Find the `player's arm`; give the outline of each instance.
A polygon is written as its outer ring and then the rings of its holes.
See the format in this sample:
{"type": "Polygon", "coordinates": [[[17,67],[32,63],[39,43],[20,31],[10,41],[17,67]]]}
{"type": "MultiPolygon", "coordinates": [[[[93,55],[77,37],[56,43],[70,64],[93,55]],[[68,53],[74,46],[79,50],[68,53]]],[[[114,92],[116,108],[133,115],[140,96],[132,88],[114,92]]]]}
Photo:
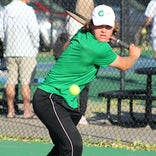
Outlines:
{"type": "Polygon", "coordinates": [[[65,50],[69,44],[70,42],[70,40],[69,40],[64,44],[62,49],[65,50]]]}
{"type": "Polygon", "coordinates": [[[142,27],[148,27],[149,25],[152,21],[152,17],[147,17],[145,23],[146,24],[142,27]]]}
{"type": "Polygon", "coordinates": [[[120,69],[121,70],[126,70],[130,68],[135,64],[139,57],[141,52],[141,49],[133,44],[132,43],[129,47],[129,56],[120,56],[118,55],[114,62],[111,63],[110,66],[116,68],[120,69]]]}

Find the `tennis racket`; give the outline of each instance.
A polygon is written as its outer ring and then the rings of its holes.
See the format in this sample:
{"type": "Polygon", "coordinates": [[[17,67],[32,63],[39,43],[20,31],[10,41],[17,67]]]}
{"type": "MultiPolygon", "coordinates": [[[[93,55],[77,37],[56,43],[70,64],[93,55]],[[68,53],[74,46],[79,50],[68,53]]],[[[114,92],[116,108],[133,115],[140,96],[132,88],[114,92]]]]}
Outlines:
{"type": "MultiPolygon", "coordinates": [[[[67,15],[68,15],[74,19],[78,22],[83,25],[85,25],[85,24],[87,21],[87,19],[86,19],[80,15],[75,13],[73,13],[70,11],[66,10],[67,15]]],[[[118,45],[123,47],[127,49],[129,49],[129,45],[128,44],[124,42],[119,39],[118,39],[114,36],[113,36],[109,39],[111,40],[118,44],[118,45]]]]}
{"type": "Polygon", "coordinates": [[[128,44],[124,42],[119,39],[118,39],[114,36],[113,36],[109,39],[115,42],[119,45],[127,49],[129,49],[129,45],[128,44]]]}
{"type": "Polygon", "coordinates": [[[135,40],[135,44],[137,45],[140,45],[141,43],[142,36],[141,32],[142,26],[140,27],[139,28],[137,31],[134,36],[135,40]]]}
{"type": "Polygon", "coordinates": [[[87,19],[86,19],[80,15],[76,13],[72,13],[71,11],[66,10],[67,15],[68,15],[78,22],[83,25],[85,25],[85,24],[87,21],[87,19]]]}

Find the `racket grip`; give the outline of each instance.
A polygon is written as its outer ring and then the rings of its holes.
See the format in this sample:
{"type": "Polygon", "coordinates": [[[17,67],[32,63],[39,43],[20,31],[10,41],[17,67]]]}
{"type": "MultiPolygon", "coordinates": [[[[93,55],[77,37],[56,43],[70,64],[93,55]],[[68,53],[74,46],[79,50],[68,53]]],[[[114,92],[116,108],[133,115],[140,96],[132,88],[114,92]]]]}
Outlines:
{"type": "Polygon", "coordinates": [[[129,49],[129,45],[126,43],[118,39],[116,41],[117,44],[127,49],[129,49]]]}

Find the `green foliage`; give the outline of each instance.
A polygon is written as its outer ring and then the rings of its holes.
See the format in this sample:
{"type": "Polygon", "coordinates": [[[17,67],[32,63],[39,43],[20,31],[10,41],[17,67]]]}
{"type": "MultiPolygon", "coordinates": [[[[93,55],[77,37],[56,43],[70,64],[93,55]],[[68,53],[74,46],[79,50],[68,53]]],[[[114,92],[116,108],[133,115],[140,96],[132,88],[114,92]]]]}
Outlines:
{"type": "Polygon", "coordinates": [[[126,143],[119,140],[113,141],[115,142],[110,142],[106,140],[107,141],[93,141],[90,136],[88,139],[84,140],[84,144],[88,146],[93,146],[104,147],[117,148],[121,149],[134,150],[143,150],[152,151],[156,151],[156,144],[151,145],[149,144],[144,144],[139,141],[130,142],[126,143]]]}
{"type": "MultiPolygon", "coordinates": [[[[87,139],[83,140],[84,144],[87,146],[92,146],[103,147],[107,148],[106,147],[122,149],[133,150],[141,150],[152,151],[156,151],[156,144],[151,145],[149,144],[144,144],[139,141],[130,142],[126,143],[119,140],[115,140],[114,142],[110,142],[106,140],[104,141],[93,141],[91,137],[90,137],[87,139]]],[[[0,141],[3,140],[19,141],[28,142],[43,142],[50,143],[50,141],[44,138],[27,137],[23,137],[17,136],[15,137],[10,135],[8,136],[4,136],[0,135],[0,141]]]]}
{"type": "Polygon", "coordinates": [[[40,137],[37,138],[33,137],[29,137],[15,136],[11,135],[3,136],[5,135],[0,135],[0,141],[3,140],[19,141],[30,142],[50,142],[50,141],[44,138],[38,138],[40,137]]]}

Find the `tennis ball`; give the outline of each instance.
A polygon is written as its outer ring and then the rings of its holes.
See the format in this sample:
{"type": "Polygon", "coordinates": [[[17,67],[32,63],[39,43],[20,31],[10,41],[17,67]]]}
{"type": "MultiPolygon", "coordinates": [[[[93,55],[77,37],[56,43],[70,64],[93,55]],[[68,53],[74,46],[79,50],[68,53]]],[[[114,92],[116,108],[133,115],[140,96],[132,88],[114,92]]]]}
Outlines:
{"type": "Polygon", "coordinates": [[[146,28],[142,28],[141,33],[141,34],[145,35],[147,32],[146,28]]]}
{"type": "Polygon", "coordinates": [[[69,90],[71,94],[76,96],[77,95],[80,93],[80,87],[78,85],[74,84],[70,86],[69,90]]]}

